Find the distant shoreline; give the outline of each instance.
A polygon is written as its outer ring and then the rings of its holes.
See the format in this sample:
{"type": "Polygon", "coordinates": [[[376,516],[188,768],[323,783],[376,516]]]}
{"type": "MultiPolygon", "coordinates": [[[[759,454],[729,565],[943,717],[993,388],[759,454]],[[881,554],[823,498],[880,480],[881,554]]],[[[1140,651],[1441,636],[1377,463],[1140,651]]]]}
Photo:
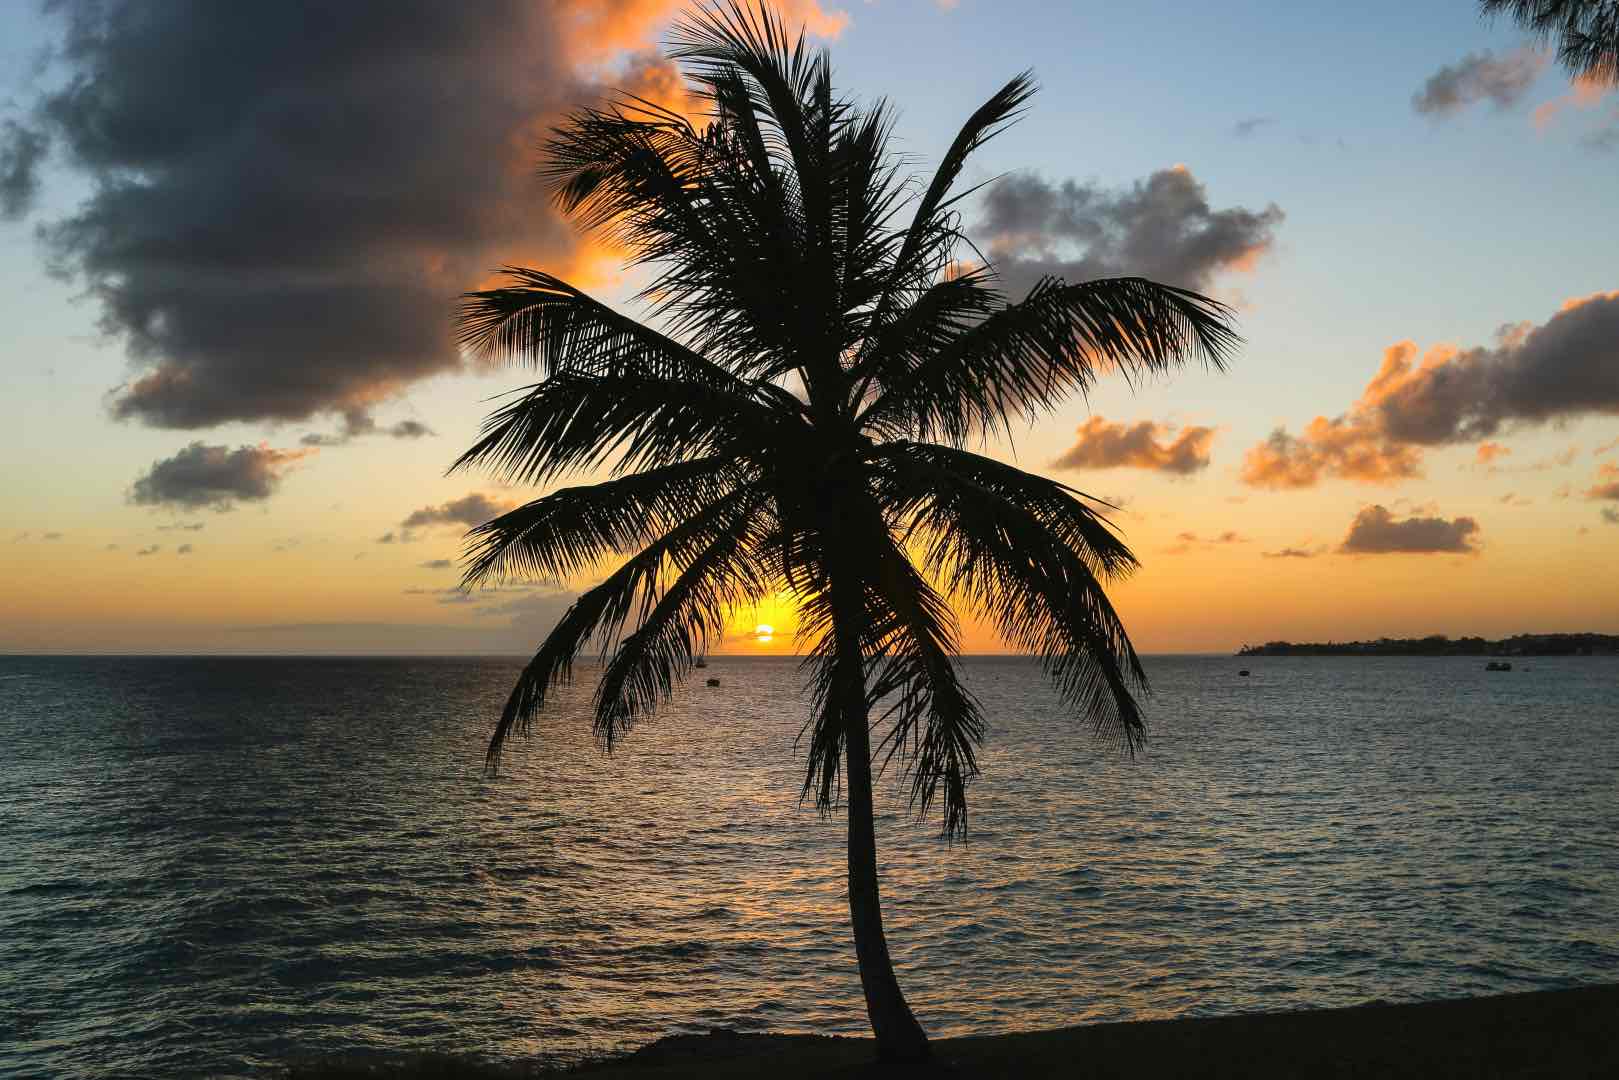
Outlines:
{"type": "Polygon", "coordinates": [[[1408,639],[1383,638],[1373,641],[1306,643],[1274,641],[1259,645],[1245,645],[1237,651],[1236,656],[1309,656],[1332,655],[1373,656],[1562,656],[1619,655],[1619,636],[1586,632],[1569,634],[1521,634],[1510,638],[1490,640],[1479,637],[1450,638],[1440,635],[1408,639]]]}

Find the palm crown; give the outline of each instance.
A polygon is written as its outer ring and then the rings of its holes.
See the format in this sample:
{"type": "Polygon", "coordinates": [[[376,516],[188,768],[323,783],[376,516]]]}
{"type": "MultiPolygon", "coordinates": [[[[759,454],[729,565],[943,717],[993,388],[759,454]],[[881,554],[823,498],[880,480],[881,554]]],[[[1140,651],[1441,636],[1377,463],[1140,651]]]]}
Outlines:
{"type": "Polygon", "coordinates": [[[785,589],[797,600],[813,695],[804,792],[828,810],[848,782],[853,906],[857,811],[870,835],[870,713],[888,722],[876,753],[905,762],[918,811],[940,808],[947,831],[963,832],[983,715],[955,669],[959,610],[987,619],[1012,648],[1039,655],[1063,697],[1102,732],[1133,747],[1144,729],[1134,694],[1147,680],[1103,587],[1137,565],[1092,498],[966,448],[1047,412],[1110,369],[1132,376],[1200,358],[1218,367],[1237,340],[1223,305],[1195,293],[1133,277],[1070,283],[1048,278],[1014,304],[998,291],[993,266],[957,261],[971,251],[959,221],[957,184],[969,155],[1018,116],[1035,87],[1026,73],[1010,81],[969,118],[931,179],[919,184],[889,146],[893,115],[886,102],[862,105],[833,91],[830,61],[763,8],[702,7],[672,30],[672,52],[707,111],[702,124],[633,97],[573,114],[548,142],[544,172],[562,209],[616,241],[652,273],[641,296],[660,328],[630,319],[545,272],[510,268],[504,286],[468,295],[461,315],[462,341],[473,350],[532,363],[543,378],[495,413],[456,467],[489,466],[513,481],[545,484],[577,471],[609,469],[608,481],[561,489],[488,522],[470,533],[466,585],[509,574],[565,579],[616,568],[576,600],[520,675],[489,745],[490,767],[594,641],[603,649],[594,728],[606,745],[651,711],[721,635],[730,612],[785,589]]]}

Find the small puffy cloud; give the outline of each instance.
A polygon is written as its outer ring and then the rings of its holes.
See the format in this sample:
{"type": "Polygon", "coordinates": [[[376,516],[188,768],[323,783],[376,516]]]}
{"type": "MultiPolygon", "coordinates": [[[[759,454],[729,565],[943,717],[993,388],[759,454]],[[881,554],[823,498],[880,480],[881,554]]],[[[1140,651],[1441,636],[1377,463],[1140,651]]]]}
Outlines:
{"type": "Polygon", "coordinates": [[[1276,118],[1272,116],[1256,116],[1242,119],[1235,123],[1231,130],[1231,134],[1238,138],[1249,138],[1262,128],[1276,123],[1276,118]]]}
{"type": "Polygon", "coordinates": [[[1390,482],[1421,475],[1422,449],[1483,440],[1508,427],[1530,427],[1592,415],[1619,415],[1619,295],[1618,291],[1569,300],[1543,324],[1519,323],[1501,327],[1494,346],[1462,350],[1439,345],[1420,358],[1415,343],[1402,341],[1385,350],[1381,366],[1349,411],[1335,418],[1316,417],[1297,438],[1281,428],[1246,454],[1241,479],[1252,486],[1278,488],[1310,487],[1327,475],[1369,482],[1390,482]]]}
{"type": "Polygon", "coordinates": [[[515,507],[515,502],[496,499],[488,495],[476,492],[437,506],[424,507],[412,512],[401,523],[402,528],[407,529],[441,525],[477,526],[515,507]]]}
{"type": "Polygon", "coordinates": [[[1183,554],[1191,550],[1194,546],[1211,547],[1236,544],[1242,544],[1251,542],[1249,538],[1244,537],[1232,530],[1227,530],[1214,536],[1202,537],[1191,531],[1182,531],[1176,535],[1177,544],[1164,550],[1166,554],[1183,554]]]}
{"type": "Polygon", "coordinates": [[[1480,530],[1477,523],[1472,517],[1460,517],[1450,520],[1440,517],[1411,517],[1397,520],[1385,506],[1373,505],[1364,508],[1357,514],[1339,551],[1346,554],[1435,553],[1476,553],[1474,539],[1480,530]]]}
{"type": "Polygon", "coordinates": [[[205,527],[205,522],[198,522],[188,523],[177,522],[166,525],[157,525],[158,531],[202,531],[205,527]]]}
{"type": "Polygon", "coordinates": [[[58,531],[50,531],[42,534],[42,540],[47,541],[58,541],[62,539],[64,534],[58,531]]]}
{"type": "Polygon", "coordinates": [[[1599,466],[1595,483],[1583,493],[1586,499],[1619,501],[1619,464],[1605,463],[1599,466]]]}
{"type": "Polygon", "coordinates": [[[425,561],[419,564],[420,568],[436,570],[452,568],[453,564],[452,560],[444,558],[425,561]]]}
{"type": "Polygon", "coordinates": [[[1002,287],[1011,298],[1021,299],[1039,278],[1051,274],[1072,282],[1131,274],[1206,292],[1217,273],[1247,270],[1268,250],[1285,215],[1274,203],[1259,211],[1238,207],[1213,209],[1203,185],[1184,165],[1160,170],[1120,191],[1070,180],[1055,184],[1031,173],[1015,173],[996,182],[986,192],[983,217],[971,231],[1000,275],[1002,287]]]}
{"type": "Polygon", "coordinates": [[[1549,59],[1544,53],[1528,49],[1519,49],[1498,57],[1489,50],[1468,54],[1454,64],[1444,66],[1427,79],[1423,86],[1412,98],[1412,107],[1417,113],[1437,117],[1449,116],[1479,101],[1490,100],[1498,110],[1509,108],[1523,98],[1549,59]]]}
{"type": "Polygon", "coordinates": [[[135,481],[129,496],[132,502],[141,505],[224,511],[232,508],[237,501],[263,501],[276,492],[285,473],[314,450],[286,450],[272,448],[262,443],[256,446],[243,445],[234,450],[224,445],[208,445],[196,440],[170,458],[154,462],[150,469],[135,481]]]}
{"type": "Polygon", "coordinates": [[[135,553],[135,555],[141,557],[153,555],[163,550],[160,545],[150,545],[139,549],[135,553]]]}
{"type": "Polygon", "coordinates": [[[1501,457],[1511,455],[1511,449],[1497,442],[1484,442],[1477,447],[1475,457],[1476,464],[1488,466],[1501,457]]]}
{"type": "Polygon", "coordinates": [[[409,530],[391,530],[376,538],[374,542],[378,544],[389,545],[397,543],[406,544],[415,542],[416,536],[409,530]]]}
{"type": "Polygon", "coordinates": [[[39,189],[39,169],[49,148],[49,137],[42,133],[19,125],[8,119],[0,127],[0,219],[13,220],[20,218],[29,210],[39,189]]]}
{"type": "Polygon", "coordinates": [[[1071,469],[1131,467],[1184,475],[1206,468],[1210,460],[1210,448],[1217,430],[1209,427],[1189,426],[1178,430],[1173,426],[1145,420],[1133,424],[1111,423],[1096,415],[1078,428],[1076,443],[1050,464],[1055,468],[1071,469]]]}
{"type": "Polygon", "coordinates": [[[176,550],[176,554],[182,556],[190,554],[195,550],[192,544],[187,543],[179,546],[176,550]]]}

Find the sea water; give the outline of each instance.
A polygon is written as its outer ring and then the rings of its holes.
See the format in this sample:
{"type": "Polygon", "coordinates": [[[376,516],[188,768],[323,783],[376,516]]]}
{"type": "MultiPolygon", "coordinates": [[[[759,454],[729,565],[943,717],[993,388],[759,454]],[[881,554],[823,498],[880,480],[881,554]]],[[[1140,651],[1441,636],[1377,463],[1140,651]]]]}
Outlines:
{"type": "MultiPolygon", "coordinates": [[[[717,658],[661,712],[605,757],[589,736],[590,673],[558,697],[492,780],[482,773],[484,743],[521,662],[513,659],[0,658],[0,1076],[253,1076],[295,1057],[435,1051],[566,1062],[708,1028],[861,1033],[866,1024],[844,901],[843,825],[800,803],[806,699],[797,660],[717,658]]],[[[878,830],[886,922],[902,984],[923,1024],[937,1037],[1103,1021],[1455,997],[1612,981],[1619,959],[1619,657],[1533,659],[1493,674],[1477,658],[1155,658],[1148,751],[1131,759],[1104,745],[1047,690],[1028,659],[968,659],[963,670],[991,721],[964,843],[909,817],[897,769],[883,778],[878,830]]]]}

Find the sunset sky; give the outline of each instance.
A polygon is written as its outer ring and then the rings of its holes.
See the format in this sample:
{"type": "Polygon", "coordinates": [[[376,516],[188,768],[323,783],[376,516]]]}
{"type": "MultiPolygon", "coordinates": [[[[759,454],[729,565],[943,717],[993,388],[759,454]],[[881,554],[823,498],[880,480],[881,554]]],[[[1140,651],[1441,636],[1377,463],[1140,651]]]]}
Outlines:
{"type": "MultiPolygon", "coordinates": [[[[841,89],[899,105],[901,148],[930,169],[966,116],[1014,73],[1032,67],[1043,89],[1023,122],[979,154],[972,180],[1004,175],[963,209],[969,232],[1014,286],[1047,269],[1082,276],[1135,272],[1203,290],[1236,305],[1247,342],[1225,374],[1194,367],[1135,389],[1114,381],[990,452],[1120,505],[1117,523],[1145,565],[1114,597],[1142,652],[1226,651],[1253,641],[1619,629],[1619,92],[1575,83],[1509,23],[1481,23],[1475,2],[1221,5],[797,0],[785,8],[831,47],[841,89]]],[[[69,0],[42,11],[18,2],[0,9],[0,652],[504,652],[532,648],[584,581],[456,593],[459,538],[468,526],[536,493],[445,470],[474,437],[491,396],[531,380],[527,371],[482,369],[458,357],[450,338],[454,297],[506,262],[546,268],[622,305],[637,282],[551,211],[533,175],[536,141],[563,112],[616,86],[678,104],[678,83],[654,51],[678,2],[389,4],[383,19],[356,3],[306,17],[292,5],[177,3],[137,9],[69,0]]],[[[790,650],[793,609],[785,602],[738,614],[731,652],[790,650]]],[[[966,651],[999,651],[993,635],[968,626],[966,651]]]]}

